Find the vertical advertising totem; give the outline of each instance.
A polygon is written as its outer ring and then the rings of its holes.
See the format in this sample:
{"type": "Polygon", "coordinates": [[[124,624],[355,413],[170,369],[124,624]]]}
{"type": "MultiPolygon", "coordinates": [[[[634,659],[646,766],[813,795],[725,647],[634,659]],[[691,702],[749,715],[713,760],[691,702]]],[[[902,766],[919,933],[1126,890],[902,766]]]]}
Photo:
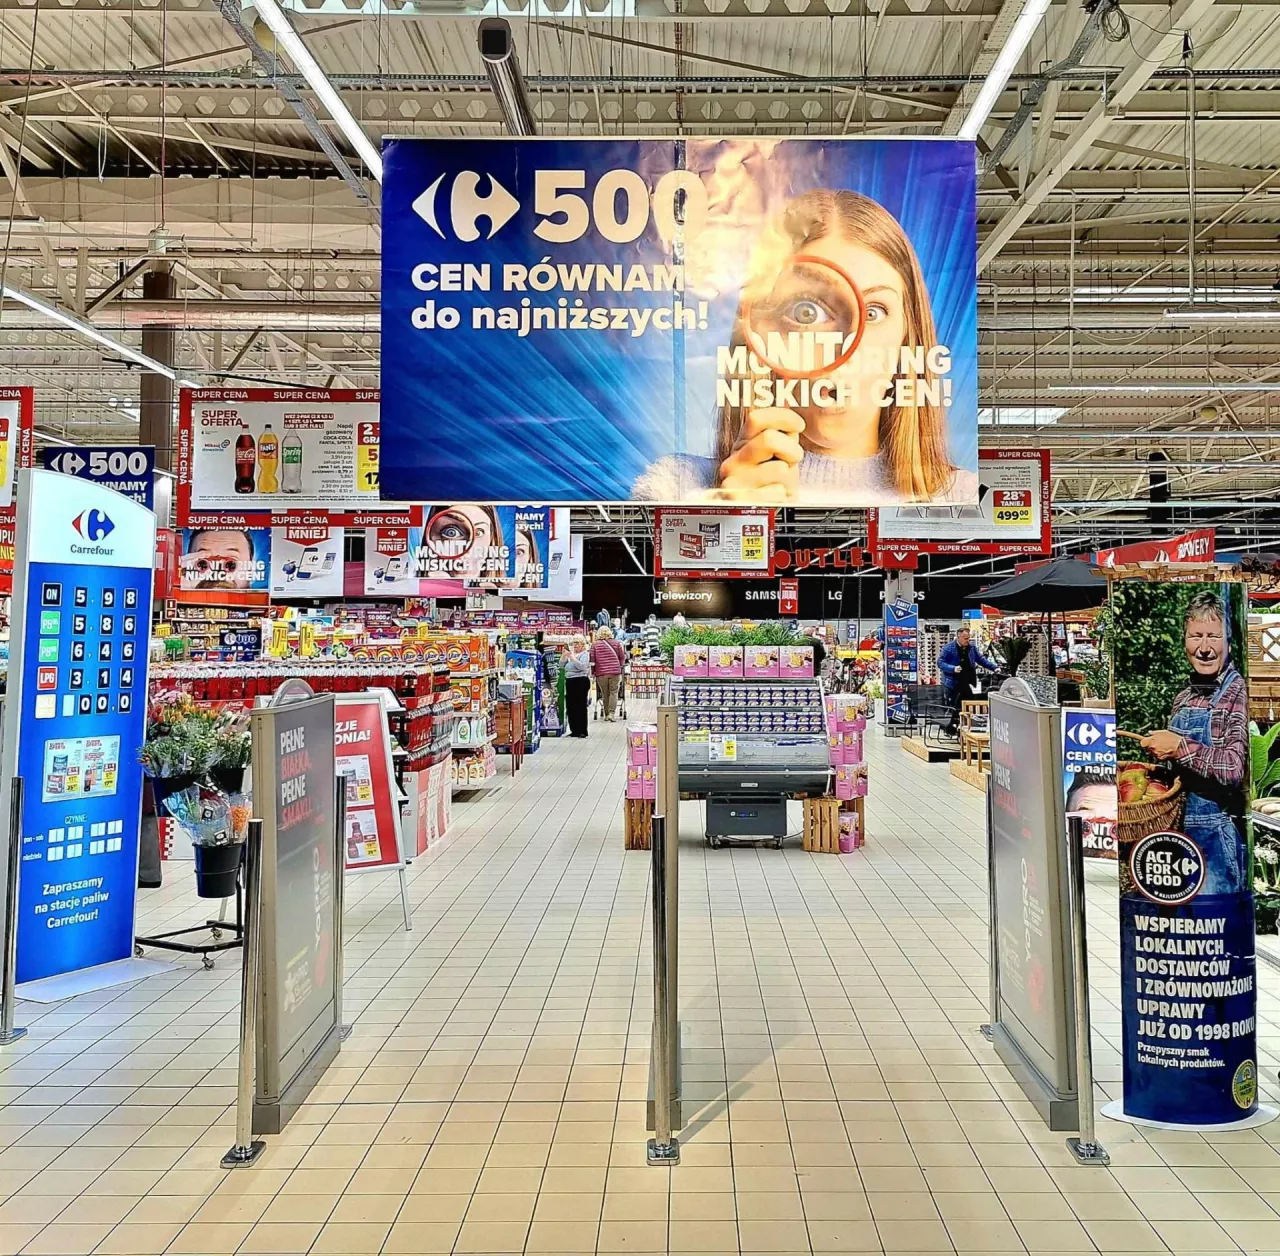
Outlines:
{"type": "Polygon", "coordinates": [[[1253,1124],[1277,1114],[1258,1105],[1254,928],[1249,822],[1250,769],[1244,586],[1237,583],[1123,581],[1112,586],[1118,751],[1118,844],[1124,1075],[1122,1101],[1103,1110],[1106,1116],[1191,1129],[1253,1124]]]}

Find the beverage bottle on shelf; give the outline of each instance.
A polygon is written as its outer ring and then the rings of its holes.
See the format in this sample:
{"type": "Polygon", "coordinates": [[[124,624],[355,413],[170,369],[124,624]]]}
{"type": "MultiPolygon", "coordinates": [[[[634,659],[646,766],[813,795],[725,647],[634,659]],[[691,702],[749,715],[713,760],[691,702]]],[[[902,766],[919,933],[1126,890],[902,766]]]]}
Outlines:
{"type": "Polygon", "coordinates": [[[239,494],[249,494],[255,492],[256,447],[252,434],[243,426],[235,444],[235,474],[234,491],[239,494]]]}
{"type": "Polygon", "coordinates": [[[267,424],[257,442],[257,462],[258,466],[257,491],[264,494],[276,493],[280,489],[278,474],[280,455],[280,442],[271,425],[267,424]]]}
{"type": "Polygon", "coordinates": [[[302,479],[303,449],[301,440],[296,432],[290,431],[285,434],[281,447],[282,468],[280,490],[287,494],[297,494],[302,492],[302,479]]]}

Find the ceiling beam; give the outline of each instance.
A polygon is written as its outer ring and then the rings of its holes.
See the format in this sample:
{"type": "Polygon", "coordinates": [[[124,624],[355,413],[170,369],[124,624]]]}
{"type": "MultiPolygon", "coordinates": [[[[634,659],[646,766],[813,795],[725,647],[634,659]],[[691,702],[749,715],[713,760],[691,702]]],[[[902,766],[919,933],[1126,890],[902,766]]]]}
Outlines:
{"type": "Polygon", "coordinates": [[[989,234],[979,250],[978,267],[980,273],[1029,219],[1037,207],[1113,121],[1117,112],[1129,102],[1147,82],[1153,71],[1177,54],[1182,45],[1183,33],[1192,30],[1214,6],[1214,0],[1179,0],[1169,14],[1166,34],[1142,30],[1133,39],[1133,49],[1106,95],[1097,101],[1081,121],[1077,123],[1045,169],[1036,175],[1024,194],[1005,211],[995,229],[989,234]]]}

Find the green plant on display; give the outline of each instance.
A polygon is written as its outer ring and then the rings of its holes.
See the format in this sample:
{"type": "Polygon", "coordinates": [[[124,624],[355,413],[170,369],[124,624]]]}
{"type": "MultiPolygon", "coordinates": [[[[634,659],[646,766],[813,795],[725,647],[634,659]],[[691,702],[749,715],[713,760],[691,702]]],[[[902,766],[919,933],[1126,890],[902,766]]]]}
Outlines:
{"type": "Polygon", "coordinates": [[[1280,782],[1280,758],[1275,757],[1276,742],[1280,735],[1280,722],[1276,722],[1265,732],[1260,732],[1256,723],[1250,723],[1250,764],[1252,793],[1257,800],[1270,796],[1280,782]]]}
{"type": "Polygon", "coordinates": [[[695,644],[709,646],[742,645],[785,645],[798,640],[788,623],[766,622],[752,628],[674,627],[668,629],[661,639],[659,648],[663,658],[669,664],[673,663],[675,647],[682,645],[695,644]]]}
{"type": "Polygon", "coordinates": [[[1015,635],[997,639],[993,644],[993,648],[1003,662],[1010,675],[1016,675],[1020,666],[1031,651],[1033,643],[1030,637],[1015,635]]]}
{"type": "Polygon", "coordinates": [[[1074,665],[1081,676],[1085,696],[1097,699],[1106,699],[1110,698],[1111,672],[1110,658],[1101,652],[1096,660],[1081,660],[1074,665]]]}
{"type": "Polygon", "coordinates": [[[1280,916],[1280,837],[1257,825],[1255,832],[1253,855],[1253,880],[1255,915],[1255,928],[1258,933],[1273,933],[1277,931],[1277,921],[1280,916]]]}
{"type": "Polygon", "coordinates": [[[146,740],[138,752],[138,760],[148,776],[164,779],[189,776],[202,780],[217,766],[244,766],[248,761],[250,752],[249,735],[236,715],[201,707],[186,694],[158,698],[149,708],[146,740]]]}

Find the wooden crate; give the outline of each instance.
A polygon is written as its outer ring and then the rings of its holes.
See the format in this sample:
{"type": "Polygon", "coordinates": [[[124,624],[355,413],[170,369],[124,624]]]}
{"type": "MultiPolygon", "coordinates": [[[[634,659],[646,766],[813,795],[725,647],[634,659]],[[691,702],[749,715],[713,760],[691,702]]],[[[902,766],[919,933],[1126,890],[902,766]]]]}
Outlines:
{"type": "Polygon", "coordinates": [[[649,850],[651,843],[651,829],[654,810],[654,801],[649,799],[624,799],[624,817],[625,823],[624,848],[628,850],[649,850]]]}
{"type": "Polygon", "coordinates": [[[822,797],[803,800],[803,850],[820,853],[838,853],[840,804],[835,798],[822,797]]]}

